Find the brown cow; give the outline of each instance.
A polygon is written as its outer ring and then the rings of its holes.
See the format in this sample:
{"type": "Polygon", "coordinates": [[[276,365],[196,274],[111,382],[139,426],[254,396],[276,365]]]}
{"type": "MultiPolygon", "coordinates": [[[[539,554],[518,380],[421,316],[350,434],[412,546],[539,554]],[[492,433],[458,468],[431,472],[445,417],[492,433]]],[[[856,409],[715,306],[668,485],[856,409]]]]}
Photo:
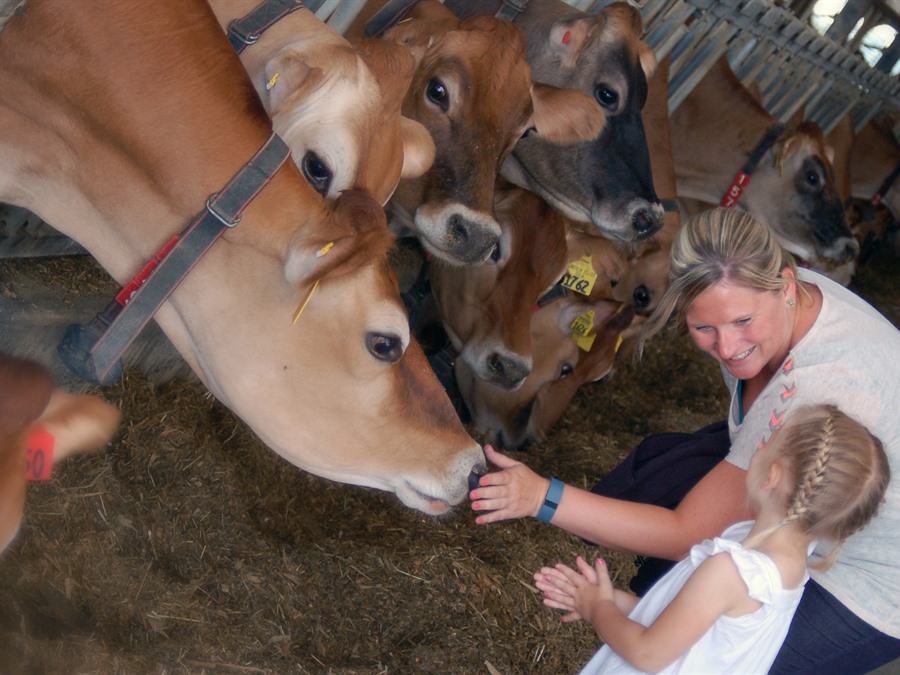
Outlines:
{"type": "MultiPolygon", "coordinates": [[[[466,499],[468,474],[485,462],[480,448],[466,433],[417,344],[409,340],[408,321],[385,257],[392,240],[381,207],[364,192],[346,192],[331,204],[309,187],[292,162],[286,162],[244,211],[242,220],[208,249],[154,317],[201,381],[272,449],[294,465],[330,479],[392,491],[406,505],[435,515],[466,499]]],[[[199,0],[167,0],[151,4],[114,0],[74,3],[64,0],[30,0],[24,13],[13,16],[0,34],[0,199],[26,207],[83,245],[119,283],[127,281],[204,206],[270,136],[270,122],[242,66],[207,4],[199,0]]]]}
{"type": "MultiPolygon", "coordinates": [[[[805,123],[794,129],[785,131],[762,156],[738,203],[772,228],[783,245],[802,261],[811,263],[822,259],[842,264],[858,255],[858,246],[846,226],[841,202],[835,189],[830,154],[818,125],[805,123]]],[[[738,80],[723,56],[708,72],[671,116],[670,127],[679,196],[718,204],[730,189],[730,184],[771,129],[776,126],[776,121],[738,80]]]]}
{"type": "Polygon", "coordinates": [[[627,269],[627,262],[616,244],[593,234],[571,231],[567,237],[568,261],[574,262],[588,256],[597,277],[588,296],[573,292],[548,295],[531,317],[530,338],[534,362],[531,371],[519,388],[513,391],[505,391],[479,378],[464,360],[457,359],[455,371],[460,392],[476,428],[498,446],[520,448],[535,440],[542,440],[564,411],[579,387],[586,382],[602,379],[610,374],[621,341],[620,336],[633,320],[634,312],[630,303],[612,299],[613,283],[627,269]],[[593,337],[588,343],[575,341],[579,333],[572,325],[578,317],[584,331],[593,337]]]}
{"type": "Polygon", "coordinates": [[[503,389],[513,389],[519,386],[531,370],[532,360],[530,325],[533,309],[540,296],[561,278],[567,265],[566,220],[534,193],[507,184],[497,187],[494,209],[502,230],[499,257],[478,265],[459,267],[436,263],[431,268],[432,290],[447,333],[461,360],[465,360],[477,377],[503,389]]]}
{"type": "MultiPolygon", "coordinates": [[[[424,126],[401,115],[399,106],[411,81],[416,62],[404,47],[376,40],[364,41],[356,48],[307,9],[299,9],[278,20],[240,54],[256,91],[271,116],[274,130],[286,141],[306,181],[327,198],[334,198],[343,190],[356,187],[367,191],[383,205],[391,197],[400,179],[422,176],[434,159],[434,143],[424,126]]],[[[223,29],[252,11],[260,0],[209,0],[223,29]]]]}
{"type": "Polygon", "coordinates": [[[121,416],[117,409],[96,396],[70,394],[54,387],[52,377],[46,369],[35,362],[0,354],[0,551],[6,548],[17,534],[23,517],[27,479],[41,480],[49,477],[52,466],[71,455],[104,446],[116,431],[121,416]]]}
{"type": "MultiPolygon", "coordinates": [[[[576,9],[562,0],[541,0],[528,3],[515,22],[526,35],[528,61],[536,81],[579,90],[596,99],[605,112],[607,121],[601,135],[571,147],[559,147],[534,134],[521,139],[501,168],[501,173],[511,181],[534,191],[572,220],[593,224],[602,236],[629,242],[645,238],[662,227],[663,213],[655,193],[641,115],[649,78],[657,61],[652,50],[642,39],[642,22],[638,10],[623,2],[611,3],[591,14],[576,9]]],[[[492,14],[501,6],[499,0],[446,0],[446,6],[463,18],[475,13],[492,14]]]]}
{"type": "MultiPolygon", "coordinates": [[[[498,169],[522,135],[530,132],[554,143],[566,143],[593,138],[601,131],[605,117],[597,103],[582,93],[533,82],[526,58],[523,32],[508,22],[480,15],[461,22],[435,0],[425,0],[415,5],[407,20],[385,32],[385,38],[407,46],[418,59],[418,68],[403,104],[403,114],[424,124],[434,139],[438,150],[433,167],[423,178],[402,181],[389,205],[394,228],[412,230],[429,252],[451,264],[474,264],[488,259],[497,243],[501,232],[492,211],[494,182],[498,169]]],[[[348,35],[360,35],[366,20],[383,4],[382,0],[367,3],[348,35]]]]}

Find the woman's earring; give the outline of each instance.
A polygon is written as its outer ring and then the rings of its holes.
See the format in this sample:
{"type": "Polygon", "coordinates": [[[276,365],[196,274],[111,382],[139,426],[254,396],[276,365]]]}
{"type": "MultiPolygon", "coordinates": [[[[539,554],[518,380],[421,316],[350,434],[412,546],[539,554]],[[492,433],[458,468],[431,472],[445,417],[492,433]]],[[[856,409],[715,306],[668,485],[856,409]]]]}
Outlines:
{"type": "Polygon", "coordinates": [[[792,298],[788,298],[786,302],[788,307],[793,309],[796,305],[796,301],[792,298]]]}

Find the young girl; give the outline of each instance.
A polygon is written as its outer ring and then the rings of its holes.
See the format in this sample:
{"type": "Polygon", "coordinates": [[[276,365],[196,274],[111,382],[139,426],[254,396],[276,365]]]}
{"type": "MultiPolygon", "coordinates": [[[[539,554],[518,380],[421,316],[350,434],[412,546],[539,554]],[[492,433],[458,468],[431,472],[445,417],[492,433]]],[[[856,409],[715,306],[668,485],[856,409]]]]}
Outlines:
{"type": "Polygon", "coordinates": [[[872,519],[883,499],[891,475],[882,443],[865,428],[830,404],[798,409],[751,458],[746,481],[750,509],[756,519],[731,526],[720,537],[693,547],[689,555],[656,583],[642,599],[613,588],[602,558],[592,567],[578,556],[578,572],[562,564],[535,573],[536,586],[545,593],[544,605],[567,611],[564,622],[585,618],[593,623],[605,645],[594,656],[581,673],[630,672],[767,673],[784,639],[807,580],[807,558],[818,540],[830,548],[826,557],[812,566],[823,569],[833,563],[844,540],[872,519]]]}

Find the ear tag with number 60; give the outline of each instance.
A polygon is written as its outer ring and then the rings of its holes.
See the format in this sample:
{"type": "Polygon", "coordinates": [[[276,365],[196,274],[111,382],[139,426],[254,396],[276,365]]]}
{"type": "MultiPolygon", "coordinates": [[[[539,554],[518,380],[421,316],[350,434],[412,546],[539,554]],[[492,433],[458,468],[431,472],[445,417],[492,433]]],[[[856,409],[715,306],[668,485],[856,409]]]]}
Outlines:
{"type": "Polygon", "coordinates": [[[572,330],[572,338],[583,351],[590,351],[597,334],[591,334],[594,324],[594,319],[595,315],[593,310],[588,310],[574,319],[570,326],[572,330]]]}
{"type": "Polygon", "coordinates": [[[598,275],[593,266],[592,257],[586,255],[579,259],[570,263],[560,283],[564,287],[584,295],[589,296],[596,282],[598,275]]]}

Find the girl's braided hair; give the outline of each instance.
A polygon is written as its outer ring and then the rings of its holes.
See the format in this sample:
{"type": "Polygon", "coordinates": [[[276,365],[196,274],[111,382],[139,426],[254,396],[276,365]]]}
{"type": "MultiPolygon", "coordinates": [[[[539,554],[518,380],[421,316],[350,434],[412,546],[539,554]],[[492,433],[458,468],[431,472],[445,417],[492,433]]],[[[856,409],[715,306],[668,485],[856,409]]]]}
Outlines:
{"type": "Polygon", "coordinates": [[[833,541],[835,545],[830,554],[815,567],[824,570],[834,562],[844,541],[851,535],[861,529],[874,517],[883,501],[890,478],[890,468],[882,443],[862,425],[832,405],[825,404],[797,409],[789,418],[774,441],[772,460],[781,457],[793,477],[792,488],[787,496],[787,512],[783,523],[799,521],[805,528],[805,532],[816,538],[833,541]]]}

